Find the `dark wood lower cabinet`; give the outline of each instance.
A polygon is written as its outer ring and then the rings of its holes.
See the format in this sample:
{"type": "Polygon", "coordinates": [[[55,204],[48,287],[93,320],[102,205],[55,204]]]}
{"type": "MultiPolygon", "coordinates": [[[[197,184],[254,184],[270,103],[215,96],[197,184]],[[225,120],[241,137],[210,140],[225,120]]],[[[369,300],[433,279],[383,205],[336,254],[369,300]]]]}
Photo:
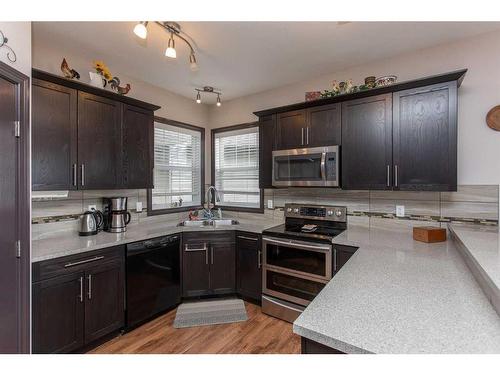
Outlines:
{"type": "Polygon", "coordinates": [[[236,293],[236,261],[234,235],[233,231],[223,231],[210,233],[204,232],[183,233],[183,297],[189,297],[226,294],[236,293]]]}
{"type": "Polygon", "coordinates": [[[262,292],[261,246],[261,236],[253,233],[239,232],[236,235],[236,248],[237,292],[243,297],[244,297],[260,301],[262,292]]]}
{"type": "Polygon", "coordinates": [[[124,276],[125,272],[124,267],[124,262],[116,261],[93,267],[86,272],[85,279],[85,343],[88,344],[124,326],[124,295],[125,283],[124,276]]]}
{"type": "Polygon", "coordinates": [[[347,354],[343,352],[319,343],[315,341],[302,337],[301,338],[301,354],[347,354]]]}
{"type": "Polygon", "coordinates": [[[125,311],[124,302],[125,280],[125,249],[121,246],[113,248],[40,262],[33,264],[33,344],[32,349],[33,353],[67,353],[76,351],[109,334],[120,329],[124,325],[125,311]]]}
{"type": "Polygon", "coordinates": [[[347,262],[354,254],[358,249],[357,247],[356,247],[341,245],[334,244],[333,246],[335,250],[335,257],[333,266],[334,274],[338,272],[347,262]]]}
{"type": "Polygon", "coordinates": [[[33,353],[67,353],[84,346],[84,305],[83,292],[84,272],[77,272],[41,281],[33,284],[32,306],[33,328],[32,333],[33,345],[32,349],[33,353]]]}

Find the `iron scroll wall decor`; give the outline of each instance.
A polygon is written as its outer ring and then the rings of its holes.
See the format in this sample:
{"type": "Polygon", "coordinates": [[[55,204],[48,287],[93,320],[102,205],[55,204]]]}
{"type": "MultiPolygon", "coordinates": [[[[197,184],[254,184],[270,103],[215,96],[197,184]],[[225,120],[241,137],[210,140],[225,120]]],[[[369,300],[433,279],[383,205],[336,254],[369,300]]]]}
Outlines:
{"type": "Polygon", "coordinates": [[[8,38],[6,37],[5,36],[1,30],[0,31],[0,49],[3,47],[8,48],[7,57],[10,62],[16,62],[17,58],[16,54],[13,49],[9,46],[7,45],[8,41],[8,38]]]}

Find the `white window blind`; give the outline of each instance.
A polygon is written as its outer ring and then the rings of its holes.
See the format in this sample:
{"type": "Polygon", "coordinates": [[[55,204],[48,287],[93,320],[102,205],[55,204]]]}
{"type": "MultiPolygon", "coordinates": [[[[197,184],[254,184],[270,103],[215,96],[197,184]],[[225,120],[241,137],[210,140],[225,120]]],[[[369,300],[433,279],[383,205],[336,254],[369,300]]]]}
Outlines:
{"type": "Polygon", "coordinates": [[[152,210],[167,209],[182,206],[201,206],[201,133],[196,131],[166,124],[155,122],[154,141],[154,189],[152,189],[152,210]]]}
{"type": "Polygon", "coordinates": [[[215,186],[219,192],[221,201],[218,205],[241,207],[260,208],[259,169],[259,127],[253,127],[245,129],[221,132],[215,133],[214,141],[215,173],[215,186]]]}

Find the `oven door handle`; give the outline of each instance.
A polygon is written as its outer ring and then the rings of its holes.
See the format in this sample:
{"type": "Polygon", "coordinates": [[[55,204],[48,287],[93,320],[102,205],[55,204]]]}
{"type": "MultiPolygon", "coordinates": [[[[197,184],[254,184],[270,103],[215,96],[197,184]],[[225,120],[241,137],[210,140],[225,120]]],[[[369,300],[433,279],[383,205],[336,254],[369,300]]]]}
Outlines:
{"type": "Polygon", "coordinates": [[[321,157],[321,179],[324,181],[326,181],[326,152],[322,152],[321,157]]]}
{"type": "Polygon", "coordinates": [[[296,242],[292,240],[290,241],[283,241],[272,238],[266,237],[264,237],[263,240],[269,243],[273,244],[282,245],[299,248],[304,248],[319,251],[330,251],[332,247],[330,246],[319,246],[296,242]]]}

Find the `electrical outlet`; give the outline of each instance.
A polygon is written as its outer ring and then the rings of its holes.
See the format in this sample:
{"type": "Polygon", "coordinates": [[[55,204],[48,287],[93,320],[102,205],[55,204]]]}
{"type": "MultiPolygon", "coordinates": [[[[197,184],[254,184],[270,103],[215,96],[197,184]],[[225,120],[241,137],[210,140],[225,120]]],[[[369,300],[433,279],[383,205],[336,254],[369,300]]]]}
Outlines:
{"type": "Polygon", "coordinates": [[[136,212],[140,213],[141,211],[142,213],[143,207],[142,202],[136,202],[136,212]]]}
{"type": "Polygon", "coordinates": [[[273,209],[274,205],[273,204],[273,200],[269,199],[267,202],[267,208],[269,209],[273,209]]]}
{"type": "Polygon", "coordinates": [[[97,208],[97,206],[95,205],[88,205],[88,209],[89,211],[96,210],[97,208]]]}
{"type": "Polygon", "coordinates": [[[399,217],[404,217],[405,215],[405,206],[403,205],[396,205],[396,216],[399,217]]]}

